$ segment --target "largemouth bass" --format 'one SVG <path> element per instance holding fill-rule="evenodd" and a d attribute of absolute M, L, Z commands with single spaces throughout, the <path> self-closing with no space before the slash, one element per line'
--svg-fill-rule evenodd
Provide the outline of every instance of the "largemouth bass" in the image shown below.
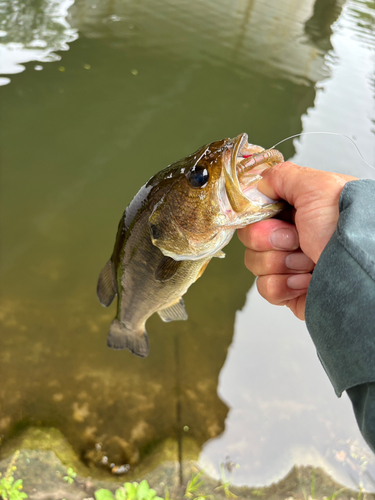
<path fill-rule="evenodd" d="M 233 139 L 225 139 L 204 146 L 194 153 L 172 164 L 154 176 L 141 188 L 125 211 L 120 221 L 113 253 L 99 276 L 97 294 L 102 305 L 108 307 L 118 294 L 117 315 L 111 324 L 107 341 L 108 346 L 115 349 L 126 349 L 143 358 L 148 355 L 149 350 L 145 322 L 156 311 L 163 321 L 184 320 L 188 318 L 182 297 L 191 285 L 201 276 L 212 257 L 225 257 L 222 248 L 229 243 L 236 229 L 275 215 L 283 209 L 283 203 L 268 198 L 256 189 L 263 170 L 284 160 L 278 150 L 265 150 L 260 146 L 249 144 L 247 134 L 241 134 Z"/>

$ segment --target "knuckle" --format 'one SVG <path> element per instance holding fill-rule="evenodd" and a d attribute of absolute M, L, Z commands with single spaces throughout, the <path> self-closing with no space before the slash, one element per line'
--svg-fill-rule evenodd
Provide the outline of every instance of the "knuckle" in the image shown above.
<path fill-rule="evenodd" d="M 254 231 L 254 227 L 249 225 L 245 227 L 238 230 L 238 236 L 241 242 L 248 248 L 252 248 L 254 239 L 256 240 L 253 235 Z"/>
<path fill-rule="evenodd" d="M 280 252 L 274 251 L 268 251 L 270 252 L 265 252 L 262 257 L 262 268 L 264 272 L 261 274 L 270 275 L 274 274 L 278 272 L 280 266 L 279 265 Z"/>
<path fill-rule="evenodd" d="M 280 301 L 280 289 L 279 289 L 277 277 L 272 275 L 270 276 L 263 276 L 257 279 L 257 287 L 260 294 L 265 299 L 272 304 L 278 304 Z"/>
<path fill-rule="evenodd" d="M 245 255 L 244 260 L 246 268 L 250 271 L 256 276 L 258 275 L 256 271 L 257 271 L 254 257 L 254 253 L 252 250 L 248 249 L 245 250 Z"/>

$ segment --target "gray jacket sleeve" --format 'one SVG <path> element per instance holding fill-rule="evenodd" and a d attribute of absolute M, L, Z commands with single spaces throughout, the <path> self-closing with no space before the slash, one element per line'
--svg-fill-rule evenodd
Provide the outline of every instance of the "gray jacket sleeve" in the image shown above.
<path fill-rule="evenodd" d="M 345 390 L 352 401 L 357 420 L 363 435 L 375 452 L 375 180 L 360 180 L 347 183 L 342 192 L 339 203 L 340 214 L 337 229 L 322 253 L 314 270 L 307 296 L 306 309 L 306 324 L 317 350 L 321 362 L 338 396 Z"/>

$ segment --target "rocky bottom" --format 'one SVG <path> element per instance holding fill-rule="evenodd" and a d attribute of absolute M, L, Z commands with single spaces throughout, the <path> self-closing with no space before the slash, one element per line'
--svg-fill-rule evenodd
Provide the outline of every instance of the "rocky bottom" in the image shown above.
<path fill-rule="evenodd" d="M 375 494 L 350 490 L 337 483 L 321 469 L 310 467 L 294 467 L 284 479 L 265 488 L 239 487 L 231 485 L 229 481 L 223 483 L 212 478 L 203 471 L 195 460 L 185 459 L 181 463 L 171 458 L 176 456 L 177 443 L 170 439 L 158 445 L 139 468 L 118 476 L 108 477 L 108 473 L 95 471 L 95 479 L 93 472 L 82 463 L 61 433 L 55 429 L 37 428 L 29 428 L 0 448 L 0 469 L 1 477 L 11 474 L 15 480 L 23 479 L 23 490 L 31 500 L 90 500 L 95 498 L 95 492 L 103 488 L 114 492 L 127 481 L 139 481 L 146 479 L 149 485 L 156 490 L 159 496 L 178 500 L 184 498 L 199 500 L 209 497 L 214 500 L 221 498 L 235 498 L 273 500 L 318 500 L 322 499 L 333 500 L 375 500 Z M 191 487 L 190 480 L 199 473 L 199 485 L 197 489 Z M 196 455 L 192 444 L 187 454 Z"/>

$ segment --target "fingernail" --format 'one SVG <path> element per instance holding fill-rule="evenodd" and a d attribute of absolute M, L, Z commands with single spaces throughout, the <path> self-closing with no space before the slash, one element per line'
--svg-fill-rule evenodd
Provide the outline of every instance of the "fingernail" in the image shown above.
<path fill-rule="evenodd" d="M 288 255 L 285 259 L 285 264 L 289 269 L 299 271 L 310 271 L 313 269 L 314 265 L 313 261 L 302 252 L 295 252 L 297 253 L 292 253 Z"/>
<path fill-rule="evenodd" d="M 291 276 L 287 279 L 287 286 L 292 289 L 300 290 L 308 288 L 311 279 L 311 275 L 312 274 L 309 273 L 305 274 L 299 274 Z"/>
<path fill-rule="evenodd" d="M 284 229 L 279 229 L 272 232 L 270 236 L 270 241 L 275 249 L 288 250 L 292 250 L 297 249 L 299 245 L 298 236 L 295 230 L 291 229 L 283 228 Z"/>

